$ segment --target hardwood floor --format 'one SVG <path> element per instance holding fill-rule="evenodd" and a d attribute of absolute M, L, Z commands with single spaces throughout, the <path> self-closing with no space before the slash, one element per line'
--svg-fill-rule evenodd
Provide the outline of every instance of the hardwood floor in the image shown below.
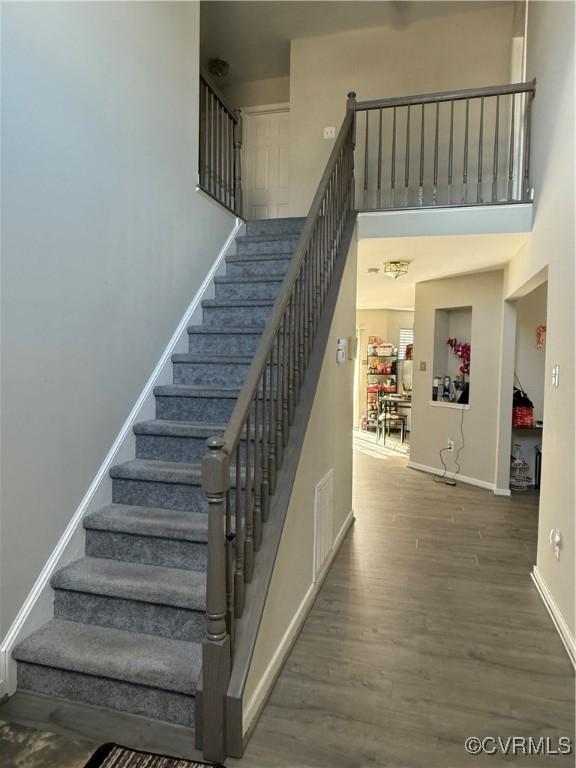
<path fill-rule="evenodd" d="M 536 554 L 537 502 L 534 497 L 503 498 L 470 486 L 449 487 L 435 483 L 431 476 L 406 469 L 406 458 L 368 446 L 356 452 L 354 506 L 357 521 L 347 536 L 272 694 L 242 760 L 228 760 L 226 765 L 243 768 L 461 768 L 483 758 L 467 755 L 463 746 L 467 737 L 551 736 L 554 744 L 559 736 L 574 737 L 574 676 L 568 657 L 529 576 Z M 89 732 L 96 743 L 105 738 L 92 710 L 82 729 L 62 710 L 47 718 L 20 695 L 0 708 L 0 718 L 59 732 L 63 738 L 0 723 L 0 766 L 10 768 L 81 768 L 91 743 L 75 738 L 75 731 Z M 483 756 L 491 768 L 574 765 L 574 756 L 502 756 Z M 167 737 L 174 751 L 184 754 L 187 735 L 163 731 L 160 725 L 149 728 L 148 749 L 160 752 Z M 128 720 L 118 716 L 117 741 L 144 743 Z"/>
<path fill-rule="evenodd" d="M 502 498 L 469 486 L 450 487 L 435 483 L 431 476 L 406 469 L 406 458 L 356 451 L 354 507 L 357 521 L 346 539 L 266 707 L 242 761 L 228 761 L 239 768 L 359 768 L 367 766 L 460 768 L 479 759 L 465 753 L 464 742 L 470 736 L 574 737 L 574 678 L 570 661 L 529 576 L 536 557 L 537 501 L 535 497 Z M 485 758 L 490 766 L 574 765 L 574 757 L 506 756 L 496 754 Z"/>

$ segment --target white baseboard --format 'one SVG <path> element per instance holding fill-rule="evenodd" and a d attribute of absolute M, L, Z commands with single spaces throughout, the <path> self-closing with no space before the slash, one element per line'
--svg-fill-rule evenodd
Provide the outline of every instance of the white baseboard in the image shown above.
<path fill-rule="evenodd" d="M 494 495 L 500 496 L 504 496 L 506 497 L 511 496 L 511 492 L 510 488 L 500 488 L 494 487 Z"/>
<path fill-rule="evenodd" d="M 573 666 L 576 668 L 576 641 L 559 609 L 538 568 L 534 565 L 531 577 L 545 605 L 557 631 L 564 645 Z"/>
<path fill-rule="evenodd" d="M 83 539 L 82 520 L 87 513 L 111 502 L 111 481 L 108 473 L 113 464 L 133 457 L 134 436 L 131 430 L 137 421 L 154 416 L 154 387 L 170 374 L 171 368 L 171 355 L 180 347 L 187 349 L 187 328 L 199 315 L 202 300 L 213 286 L 213 279 L 223 264 L 226 255 L 230 249 L 238 232 L 243 225 L 243 221 L 237 218 L 233 228 L 196 294 L 189 305 L 180 322 L 87 491 L 55 547 L 0 645 L 0 698 L 3 691 L 10 695 L 16 690 L 15 665 L 11 657 L 12 650 L 18 642 L 45 623 L 52 616 L 52 599 L 50 580 L 55 571 L 63 565 L 82 555 Z"/>
<path fill-rule="evenodd" d="M 301 630 L 332 563 L 337 554 L 342 542 L 354 520 L 354 513 L 351 509 L 334 541 L 332 549 L 317 580 L 310 585 L 267 667 L 250 700 L 243 704 L 243 734 L 247 734 L 257 719 L 269 696 L 295 641 Z"/>
<path fill-rule="evenodd" d="M 458 481 L 470 485 L 486 489 L 495 492 L 495 485 L 492 483 L 463 475 L 457 473 L 447 472 L 445 476 L 449 479 Z M 444 470 L 433 467 L 412 462 L 408 462 L 407 466 L 412 469 L 429 473 L 434 475 L 441 476 L 445 474 Z M 502 493 L 498 495 L 510 495 Z"/>

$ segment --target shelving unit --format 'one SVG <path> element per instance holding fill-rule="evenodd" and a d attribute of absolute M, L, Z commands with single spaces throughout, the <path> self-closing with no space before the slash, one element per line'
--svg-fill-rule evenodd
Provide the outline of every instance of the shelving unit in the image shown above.
<path fill-rule="evenodd" d="M 367 398 L 366 429 L 369 431 L 376 431 L 378 414 L 378 401 L 379 393 L 382 391 L 388 394 L 397 394 L 397 367 L 398 355 L 389 355 L 367 354 L 367 372 L 366 376 Z M 374 361 L 382 361 L 383 365 L 391 367 L 392 372 L 388 373 L 376 372 L 371 372 L 370 369 L 375 367 Z M 378 391 L 369 391 L 372 386 L 378 386 L 382 388 Z"/>

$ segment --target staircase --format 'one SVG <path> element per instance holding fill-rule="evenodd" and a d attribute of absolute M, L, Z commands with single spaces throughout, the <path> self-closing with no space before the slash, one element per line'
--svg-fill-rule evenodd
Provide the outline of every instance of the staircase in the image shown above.
<path fill-rule="evenodd" d="M 194 697 L 202 666 L 202 643 L 206 635 L 207 502 L 201 487 L 201 462 L 208 437 L 223 434 L 294 251 L 304 219 L 279 219 L 248 222 L 245 235 L 236 238 L 236 254 L 226 257 L 226 275 L 215 278 L 215 298 L 203 301 L 203 324 L 189 327 L 189 353 L 173 355 L 173 385 L 156 387 L 156 419 L 135 425 L 135 459 L 110 469 L 113 481 L 112 504 L 85 517 L 85 556 L 54 573 L 54 618 L 15 648 L 19 688 L 187 726 L 194 725 Z"/>

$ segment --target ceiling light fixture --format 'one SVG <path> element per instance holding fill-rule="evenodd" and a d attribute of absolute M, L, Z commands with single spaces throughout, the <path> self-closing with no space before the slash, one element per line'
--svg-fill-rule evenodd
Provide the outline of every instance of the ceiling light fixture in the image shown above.
<path fill-rule="evenodd" d="M 409 261 L 388 261 L 383 263 L 383 274 L 394 279 L 397 279 L 407 273 L 409 265 Z"/>

